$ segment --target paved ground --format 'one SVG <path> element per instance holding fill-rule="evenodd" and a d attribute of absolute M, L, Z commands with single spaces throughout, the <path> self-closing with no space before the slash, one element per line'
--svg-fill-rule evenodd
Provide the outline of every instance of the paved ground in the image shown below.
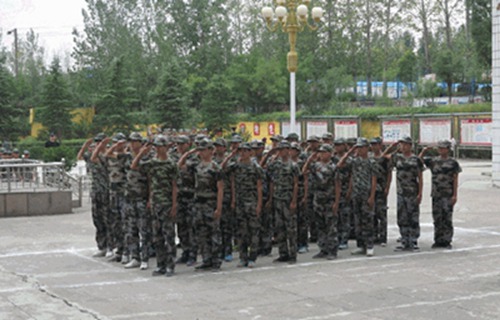
<path fill-rule="evenodd" d="M 258 268 L 251 270 L 236 269 L 236 262 L 223 264 L 221 273 L 195 273 L 191 268 L 179 267 L 174 278 L 152 278 L 149 271 L 125 270 L 121 265 L 90 257 L 94 249 L 93 232 L 88 204 L 72 214 L 56 216 L 0 219 L 0 319 L 310 319 L 500 319 L 500 190 L 492 187 L 490 179 L 491 163 L 462 161 L 464 170 L 460 178 L 459 200 L 455 210 L 455 227 L 454 249 L 450 251 L 432 250 L 432 222 L 430 212 L 430 175 L 425 173 L 425 197 L 421 209 L 422 235 L 420 241 L 421 253 L 397 253 L 393 251 L 398 234 L 395 222 L 395 187 L 391 189 L 389 218 L 390 240 L 387 248 L 376 247 L 376 256 L 372 258 L 350 256 L 349 252 L 342 251 L 337 261 L 319 261 L 310 259 L 318 250 L 314 246 L 308 254 L 300 255 L 297 265 L 274 265 L 271 256 L 258 260 Z"/>

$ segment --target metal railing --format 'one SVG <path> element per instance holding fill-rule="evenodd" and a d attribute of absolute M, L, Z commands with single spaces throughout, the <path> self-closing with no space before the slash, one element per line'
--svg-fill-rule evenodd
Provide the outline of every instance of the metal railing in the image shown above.
<path fill-rule="evenodd" d="M 82 177 L 73 177 L 66 172 L 64 168 L 64 163 L 58 162 L 44 163 L 36 160 L 18 159 L 13 159 L 5 160 L 0 160 L 0 193 L 21 192 L 35 192 L 52 191 L 71 190 L 74 206 L 81 206 L 83 194 L 82 181 Z"/>

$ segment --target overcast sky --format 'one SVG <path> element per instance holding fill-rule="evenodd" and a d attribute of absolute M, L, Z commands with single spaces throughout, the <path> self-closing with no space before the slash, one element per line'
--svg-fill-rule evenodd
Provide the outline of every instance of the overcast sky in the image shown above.
<path fill-rule="evenodd" d="M 14 35 L 7 35 L 7 31 L 17 28 L 19 37 L 23 39 L 31 27 L 35 33 L 39 35 L 39 44 L 45 48 L 46 56 L 46 60 L 50 61 L 53 55 L 58 55 L 63 56 L 65 51 L 70 52 L 72 47 L 72 39 L 71 32 L 74 27 L 80 30 L 83 28 L 83 19 L 81 13 L 82 8 L 86 7 L 85 0 L 0 0 L 0 29 L 2 33 L 1 40 L 1 45 L 11 49 L 14 42 Z"/>

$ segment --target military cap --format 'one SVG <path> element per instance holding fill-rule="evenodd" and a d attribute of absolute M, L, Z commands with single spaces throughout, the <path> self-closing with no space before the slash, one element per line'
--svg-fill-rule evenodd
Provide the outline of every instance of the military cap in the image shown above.
<path fill-rule="evenodd" d="M 319 137 L 315 135 L 312 135 L 308 137 L 307 142 L 319 142 L 320 138 Z"/>
<path fill-rule="evenodd" d="M 2 146 L 0 149 L 0 153 L 4 153 L 5 151 L 5 150 Z"/>
<path fill-rule="evenodd" d="M 129 140 L 132 141 L 138 141 L 142 142 L 143 137 L 142 137 L 140 133 L 136 132 L 132 132 L 129 136 Z"/>
<path fill-rule="evenodd" d="M 196 143 L 198 143 L 203 140 L 207 138 L 206 137 L 204 134 L 197 134 L 194 139 Z"/>
<path fill-rule="evenodd" d="M 334 140 L 334 145 L 339 145 L 346 144 L 346 140 L 344 138 L 340 137 Z"/>
<path fill-rule="evenodd" d="M 29 150 L 25 150 L 24 149 L 23 154 L 28 155 L 30 154 Z"/>
<path fill-rule="evenodd" d="M 382 143 L 382 139 L 379 137 L 374 137 L 376 138 L 372 138 L 370 141 L 370 144 L 380 144 Z"/>
<path fill-rule="evenodd" d="M 239 149 L 244 149 L 251 150 L 252 148 L 250 144 L 246 142 L 242 143 L 241 143 L 238 148 Z"/>
<path fill-rule="evenodd" d="M 180 135 L 176 137 L 175 138 L 175 142 L 181 144 L 189 143 L 190 142 L 190 138 L 188 136 L 184 135 Z"/>
<path fill-rule="evenodd" d="M 347 144 L 350 145 L 355 145 L 357 142 L 357 138 L 351 137 L 352 138 L 348 138 L 346 141 Z"/>
<path fill-rule="evenodd" d="M 333 140 L 333 134 L 329 132 L 327 132 L 323 134 L 322 137 L 323 140 Z"/>
<path fill-rule="evenodd" d="M 216 146 L 221 146 L 226 147 L 227 145 L 226 140 L 223 138 L 217 138 L 213 144 Z"/>
<path fill-rule="evenodd" d="M 94 142 L 99 142 L 105 139 L 106 138 L 106 134 L 101 132 L 102 133 L 98 133 L 94 138 Z"/>
<path fill-rule="evenodd" d="M 329 153 L 333 152 L 333 149 L 331 145 L 327 144 L 323 144 L 319 147 L 318 152 L 329 152 Z"/>
<path fill-rule="evenodd" d="M 19 149 L 18 148 L 14 148 L 12 152 L 13 153 L 19 153 Z"/>
<path fill-rule="evenodd" d="M 204 140 L 199 141 L 198 146 L 197 144 L 196 150 L 202 150 L 209 149 L 213 148 L 213 142 L 207 139 L 202 139 Z"/>
<path fill-rule="evenodd" d="M 412 144 L 413 142 L 411 137 L 407 135 L 405 135 L 401 137 L 398 141 L 399 142 L 405 143 Z"/>
<path fill-rule="evenodd" d="M 156 146 L 167 146 L 168 144 L 168 140 L 166 136 L 159 134 L 161 135 L 158 135 L 154 138 L 153 143 Z"/>
<path fill-rule="evenodd" d="M 243 141 L 241 137 L 242 136 L 240 136 L 236 134 L 235 136 L 234 134 L 231 138 L 230 143 L 241 143 Z"/>
<path fill-rule="evenodd" d="M 361 137 L 357 139 L 356 143 L 356 147 L 365 147 L 369 146 L 368 140 L 365 138 Z"/>
<path fill-rule="evenodd" d="M 293 142 L 290 144 L 290 148 L 293 149 L 294 149 L 300 152 L 301 150 L 300 146 L 297 142 Z"/>
<path fill-rule="evenodd" d="M 451 148 L 451 143 L 450 141 L 445 139 L 446 140 L 442 140 L 438 141 L 437 146 L 439 148 L 449 148 L 447 149 Z"/>
<path fill-rule="evenodd" d="M 261 141 L 257 140 L 253 140 L 251 143 L 251 147 L 254 149 L 264 148 L 262 147 L 264 147 L 264 143 Z"/>
<path fill-rule="evenodd" d="M 282 136 L 278 135 L 274 135 L 269 139 L 272 141 L 276 141 L 280 142 L 282 140 Z"/>
<path fill-rule="evenodd" d="M 285 141 L 281 141 L 278 146 L 278 148 L 290 148 L 290 146 L 289 142 Z"/>
<path fill-rule="evenodd" d="M 13 154 L 12 153 L 12 151 L 8 149 L 7 148 L 4 152 L 4 154 L 9 155 Z"/>
<path fill-rule="evenodd" d="M 299 140 L 299 137 L 297 133 L 292 133 L 294 132 L 290 133 L 289 133 L 286 138 L 286 140 Z"/>
<path fill-rule="evenodd" d="M 126 136 L 122 133 L 120 132 L 116 134 L 112 139 L 113 142 L 119 142 L 117 141 L 127 140 Z"/>

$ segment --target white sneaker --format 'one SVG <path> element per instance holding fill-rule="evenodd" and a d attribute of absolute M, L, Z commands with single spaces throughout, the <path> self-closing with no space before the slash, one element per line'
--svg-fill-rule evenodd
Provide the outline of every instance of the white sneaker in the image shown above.
<path fill-rule="evenodd" d="M 352 251 L 351 252 L 352 255 L 356 255 L 365 254 L 366 252 L 364 248 L 358 248 Z"/>
<path fill-rule="evenodd" d="M 110 258 L 114 256 L 114 252 L 111 250 L 107 250 L 106 255 L 105 253 L 105 258 Z"/>
<path fill-rule="evenodd" d="M 128 269 L 132 268 L 136 268 L 140 266 L 142 264 L 136 259 L 132 259 L 131 261 L 126 264 L 125 264 L 124 268 Z"/>
<path fill-rule="evenodd" d="M 128 264 L 130 261 L 130 256 L 128 255 L 122 255 L 120 263 L 121 262 L 123 264 Z"/>
<path fill-rule="evenodd" d="M 93 257 L 104 257 L 106 254 L 106 250 L 99 250 L 95 252 L 92 256 Z"/>
<path fill-rule="evenodd" d="M 386 247 L 386 243 L 384 242 L 383 242 L 379 245 L 382 247 Z"/>
<path fill-rule="evenodd" d="M 148 262 L 142 261 L 144 262 L 141 262 L 140 266 L 140 270 L 147 270 L 148 268 Z"/>
<path fill-rule="evenodd" d="M 371 249 L 367 249 L 366 252 L 366 256 L 371 257 L 374 255 L 374 250 L 372 247 Z"/>

